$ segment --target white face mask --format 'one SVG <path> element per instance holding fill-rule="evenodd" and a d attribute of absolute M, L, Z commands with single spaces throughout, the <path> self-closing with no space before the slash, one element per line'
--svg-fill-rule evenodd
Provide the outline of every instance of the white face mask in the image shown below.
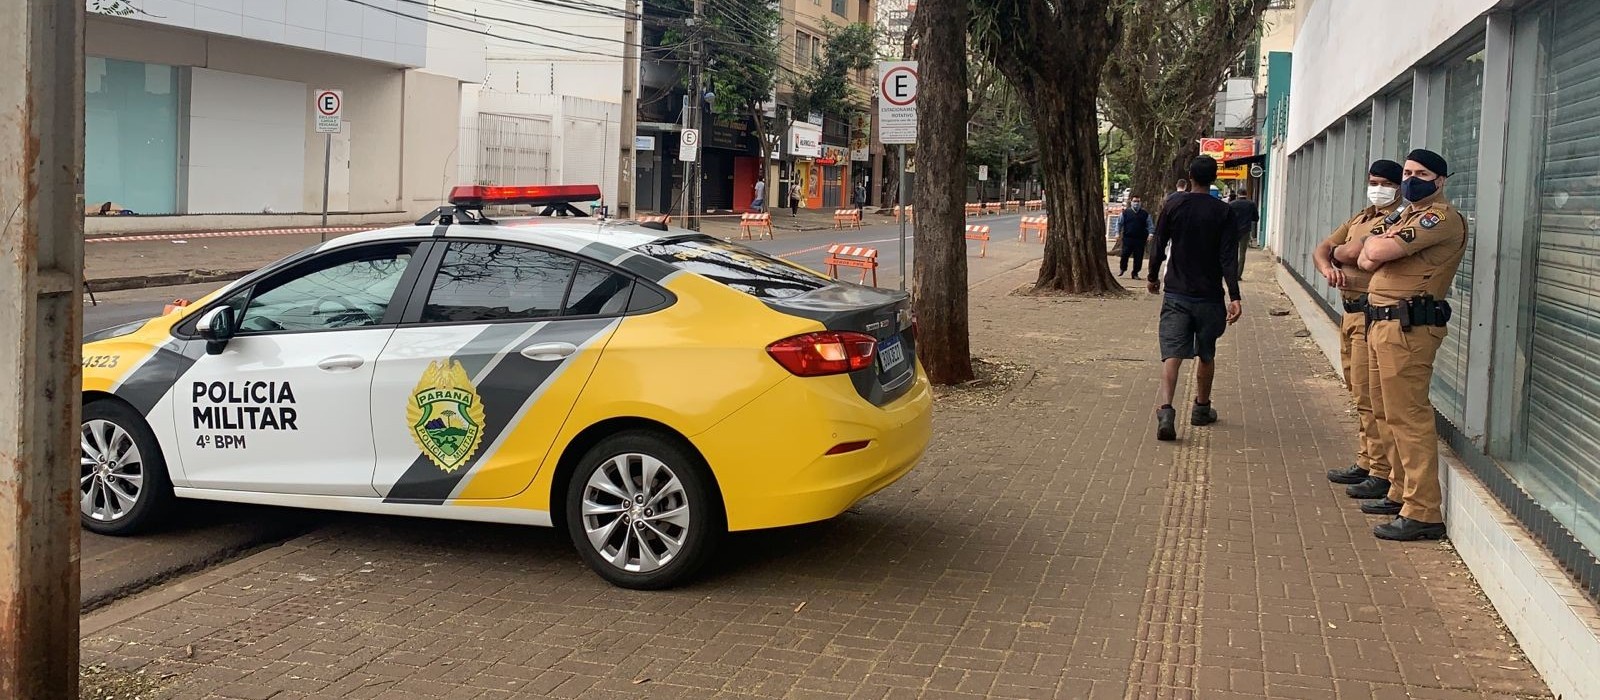
<path fill-rule="evenodd" d="M 1392 203 L 1396 200 L 1398 193 L 1398 188 L 1378 185 L 1367 187 L 1367 197 L 1370 203 L 1376 206 L 1386 206 Z"/>

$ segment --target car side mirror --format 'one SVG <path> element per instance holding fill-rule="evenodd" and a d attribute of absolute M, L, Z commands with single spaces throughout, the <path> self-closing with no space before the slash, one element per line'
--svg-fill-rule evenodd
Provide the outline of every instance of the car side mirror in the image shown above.
<path fill-rule="evenodd" d="M 221 353 L 236 332 L 236 328 L 233 309 L 227 306 L 222 306 L 209 311 L 200 318 L 197 324 L 197 329 L 200 336 L 207 341 L 207 353 L 215 355 Z"/>

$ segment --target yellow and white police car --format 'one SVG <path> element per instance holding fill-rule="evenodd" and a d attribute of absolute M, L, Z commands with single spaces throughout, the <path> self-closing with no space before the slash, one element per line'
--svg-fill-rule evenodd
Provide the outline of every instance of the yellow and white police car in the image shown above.
<path fill-rule="evenodd" d="M 413 225 L 345 236 L 291 255 L 171 314 L 89 335 L 84 348 L 81 515 L 88 530 L 127 535 L 150 525 L 182 498 L 564 527 L 590 567 L 617 586 L 660 589 L 682 581 L 707 559 L 722 533 L 826 520 L 903 476 L 919 461 L 931 436 L 931 391 L 916 360 L 914 328 L 906 294 L 844 283 L 736 244 L 663 225 L 587 218 L 571 203 L 599 199 L 594 186 L 456 188 L 448 205 Z M 533 205 L 543 216 L 498 221 L 484 215 L 484 205 Z"/>

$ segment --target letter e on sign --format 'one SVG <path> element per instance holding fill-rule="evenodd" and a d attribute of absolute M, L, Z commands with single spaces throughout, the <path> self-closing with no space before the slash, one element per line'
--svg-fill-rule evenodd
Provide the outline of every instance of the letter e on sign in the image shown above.
<path fill-rule="evenodd" d="M 314 91 L 313 104 L 313 116 L 316 120 L 316 133 L 339 133 L 343 103 L 342 90 L 332 89 L 318 89 Z"/>

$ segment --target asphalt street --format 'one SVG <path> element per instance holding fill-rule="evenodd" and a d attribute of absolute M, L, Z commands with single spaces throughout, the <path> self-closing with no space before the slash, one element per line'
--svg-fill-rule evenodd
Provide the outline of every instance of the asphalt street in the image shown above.
<path fill-rule="evenodd" d="M 164 527 L 141 536 L 120 538 L 100 536 L 84 531 L 82 538 L 82 602 L 86 610 L 177 576 L 187 574 L 349 517 L 337 514 L 222 503 L 185 502 Z M 776 240 L 746 241 L 754 248 L 820 271 L 829 246 L 838 243 L 879 249 L 878 285 L 887 288 L 899 287 L 899 224 L 888 223 L 847 230 L 831 230 L 781 234 Z M 154 316 L 174 299 L 197 300 L 225 283 L 215 283 L 97 293 L 98 305 L 85 300 L 83 328 L 88 332 Z M 1018 216 L 985 217 L 981 222 L 992 227 L 986 257 L 979 258 L 979 242 L 969 241 L 969 281 L 973 283 L 1000 275 L 1039 256 L 1041 248 L 1038 242 L 1023 243 L 1018 240 Z M 842 269 L 842 279 L 857 280 L 858 270 Z M 915 249 L 908 227 L 907 256 Z"/>

